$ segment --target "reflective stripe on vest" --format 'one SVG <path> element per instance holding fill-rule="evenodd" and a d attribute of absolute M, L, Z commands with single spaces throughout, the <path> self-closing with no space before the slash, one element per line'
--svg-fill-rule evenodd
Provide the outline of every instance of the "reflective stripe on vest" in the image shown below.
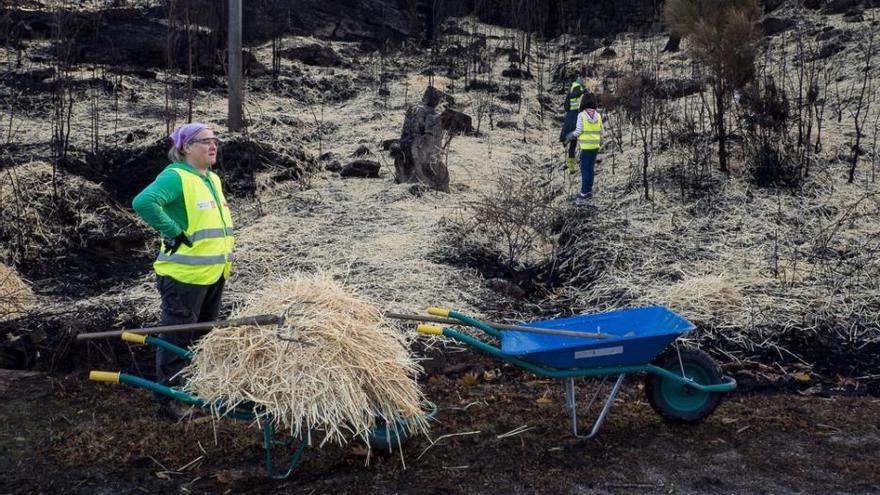
<path fill-rule="evenodd" d="M 222 264 L 227 261 L 226 256 L 222 255 L 212 256 L 199 256 L 175 254 L 170 255 L 160 252 L 157 258 L 160 261 L 168 261 L 188 265 L 205 265 Z"/>
<path fill-rule="evenodd" d="M 175 253 L 170 255 L 164 253 L 164 244 L 153 266 L 158 275 L 168 276 L 180 282 L 198 285 L 210 285 L 216 282 L 222 277 L 228 277 L 233 259 L 232 252 L 234 242 L 232 222 L 228 206 L 222 192 L 222 187 L 219 177 L 210 171 L 205 178 L 188 170 L 173 168 L 181 179 L 188 226 L 184 233 L 192 244 L 192 248 L 182 244 Z"/>
<path fill-rule="evenodd" d="M 574 98 L 569 98 L 569 106 L 568 111 L 578 111 L 580 103 L 583 93 L 579 96 Z M 576 81 L 572 83 L 569 93 L 570 95 L 575 89 L 579 87 L 583 89 L 583 86 Z"/>
<path fill-rule="evenodd" d="M 234 261 L 235 257 L 233 253 L 227 256 L 220 255 L 214 256 L 197 256 L 176 254 L 168 255 L 161 251 L 156 259 L 160 261 L 169 261 L 189 265 L 205 265 L 222 264 L 228 261 Z"/>
<path fill-rule="evenodd" d="M 224 228 L 215 228 L 213 229 L 205 229 L 198 231 L 194 232 L 189 238 L 190 242 L 194 242 L 199 240 L 211 238 L 221 238 L 227 236 L 227 235 L 232 236 L 233 234 L 233 228 L 222 229 Z"/>
<path fill-rule="evenodd" d="M 578 138 L 578 142 L 581 150 L 591 150 L 600 148 L 601 140 L 602 119 L 600 114 L 596 113 L 597 118 L 595 123 L 588 120 L 584 111 L 582 112 L 579 117 L 581 119 L 582 131 Z"/>

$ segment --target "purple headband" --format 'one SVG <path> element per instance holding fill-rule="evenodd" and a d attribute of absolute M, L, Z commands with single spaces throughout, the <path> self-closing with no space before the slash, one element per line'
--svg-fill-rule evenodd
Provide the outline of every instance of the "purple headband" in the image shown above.
<path fill-rule="evenodd" d="M 170 137 L 178 150 L 182 150 L 185 145 L 196 135 L 207 127 L 205 123 L 193 122 L 180 126 L 171 133 Z"/>

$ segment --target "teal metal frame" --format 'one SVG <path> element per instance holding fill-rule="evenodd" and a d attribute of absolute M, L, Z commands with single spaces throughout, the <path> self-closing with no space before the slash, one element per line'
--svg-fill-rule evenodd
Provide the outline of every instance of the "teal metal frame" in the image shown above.
<path fill-rule="evenodd" d="M 269 478 L 277 480 L 287 479 L 297 467 L 308 444 L 309 432 L 299 442 L 298 446 L 293 451 L 285 469 L 275 473 L 276 458 L 272 455 L 276 446 L 290 446 L 295 439 L 281 440 L 276 435 L 274 418 L 270 414 L 261 413 L 253 403 L 245 403 L 232 408 L 227 407 L 222 401 L 211 402 L 194 395 L 137 376 L 124 373 L 109 373 L 118 378 L 118 382 L 140 387 L 196 407 L 218 411 L 220 416 L 246 421 L 257 421 L 262 431 L 263 445 L 265 452 L 265 469 Z M 147 336 L 141 341 L 145 344 L 154 345 L 188 360 L 192 360 L 194 353 L 157 337 Z M 408 437 L 407 420 L 393 421 L 395 434 L 401 443 Z M 433 418 L 437 411 L 437 406 L 427 400 L 424 405 L 429 409 L 425 416 L 429 419 Z M 388 431 L 387 424 L 382 431 Z"/>
<path fill-rule="evenodd" d="M 298 465 L 308 443 L 306 438 L 300 440 L 298 446 L 294 449 L 286 468 L 279 473 L 275 473 L 275 459 L 273 455 L 273 448 L 281 445 L 288 446 L 293 443 L 293 438 L 286 440 L 277 439 L 273 418 L 268 415 L 259 413 L 254 405 L 249 403 L 233 408 L 229 408 L 219 401 L 213 403 L 199 397 L 137 376 L 119 372 L 119 382 L 143 388 L 193 406 L 205 409 L 213 409 L 219 412 L 220 416 L 246 421 L 257 421 L 262 431 L 266 473 L 269 478 L 279 480 L 288 478 Z M 149 336 L 145 338 L 144 343 L 156 346 L 178 355 L 190 361 L 194 355 L 191 351 L 177 346 L 161 338 Z"/>

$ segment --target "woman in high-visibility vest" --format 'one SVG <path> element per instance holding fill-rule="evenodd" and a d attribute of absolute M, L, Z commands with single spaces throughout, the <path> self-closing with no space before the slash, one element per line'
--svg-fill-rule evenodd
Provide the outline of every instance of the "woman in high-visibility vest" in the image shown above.
<path fill-rule="evenodd" d="M 201 123 L 190 123 L 177 128 L 170 137 L 174 144 L 167 154 L 171 162 L 154 181 L 133 199 L 133 208 L 149 225 L 159 231 L 162 237 L 160 251 L 154 264 L 161 301 L 161 326 L 217 320 L 224 284 L 230 273 L 234 241 L 229 207 L 223 194 L 220 178 L 211 169 L 216 162 L 219 142 L 211 128 Z M 156 347 L 156 373 L 158 382 L 168 387 L 181 384 L 177 375 L 186 363 L 180 357 Z M 176 420 L 188 412 L 179 403 L 160 396 L 160 414 Z M 167 334 L 165 338 L 182 347 L 190 346 L 200 335 L 191 332 Z"/>
<path fill-rule="evenodd" d="M 577 139 L 580 149 L 581 190 L 575 200 L 577 202 L 583 202 L 592 197 L 596 158 L 601 145 L 602 118 L 596 108 L 596 99 L 594 95 L 587 93 L 581 100 L 580 109 L 575 130 L 570 135 L 570 139 Z"/>

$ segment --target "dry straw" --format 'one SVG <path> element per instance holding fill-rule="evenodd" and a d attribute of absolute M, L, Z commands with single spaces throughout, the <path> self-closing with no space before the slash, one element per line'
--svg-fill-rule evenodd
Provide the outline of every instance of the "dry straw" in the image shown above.
<path fill-rule="evenodd" d="M 258 294 L 236 316 L 260 314 L 288 314 L 283 326 L 244 327 L 214 331 L 203 337 L 195 348 L 195 358 L 184 371 L 188 390 L 210 401 L 221 400 L 230 405 L 253 402 L 262 416 L 274 418 L 277 427 L 289 430 L 295 436 L 304 436 L 312 431 L 322 430 L 325 435 L 321 444 L 332 441 L 341 444 L 355 437 L 366 438 L 378 419 L 405 419 L 411 422 L 410 429 L 425 432 L 428 426 L 421 409 L 423 395 L 414 379 L 421 368 L 411 359 L 401 335 L 386 322 L 376 307 L 353 296 L 328 276 L 320 273 L 316 275 L 298 274 L 274 283 Z"/>
<path fill-rule="evenodd" d="M 5 265 L 0 262 L 0 321 L 15 317 L 32 309 L 36 303 L 36 297 L 28 285 L 22 280 L 14 269 Z"/>
<path fill-rule="evenodd" d="M 742 310 L 743 298 L 742 292 L 736 281 L 726 275 L 696 275 L 686 276 L 680 281 L 670 285 L 650 291 L 648 296 L 643 299 L 645 304 L 663 304 L 680 313 L 689 319 L 705 322 L 713 321 L 729 315 L 735 315 Z"/>

